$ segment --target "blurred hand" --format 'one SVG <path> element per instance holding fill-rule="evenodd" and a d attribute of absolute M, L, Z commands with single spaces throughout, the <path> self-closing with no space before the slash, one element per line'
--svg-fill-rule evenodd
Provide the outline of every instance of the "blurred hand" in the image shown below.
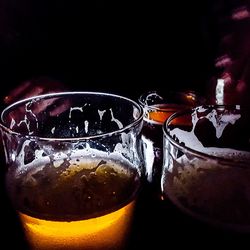
<path fill-rule="evenodd" d="M 29 80 L 23 82 L 18 86 L 12 90 L 10 92 L 7 96 L 5 96 L 3 101 L 5 105 L 9 105 L 19 100 L 35 96 L 44 94 L 61 92 L 67 90 L 66 86 L 62 83 L 56 80 L 46 77 L 41 77 Z M 43 111 L 49 110 L 50 116 L 56 116 L 67 110 L 70 104 L 66 101 L 58 103 L 57 98 L 46 100 L 42 102 L 37 103 L 33 103 L 32 108 L 32 114 L 37 115 Z M 10 118 L 19 122 L 23 120 L 26 113 L 27 115 L 27 110 L 24 110 L 25 107 L 23 107 L 11 112 Z"/>
<path fill-rule="evenodd" d="M 250 12 L 247 6 L 243 4 L 243 6 L 237 8 L 232 11 L 228 21 L 226 22 L 227 26 L 227 31 L 223 33 L 219 47 L 219 55 L 215 61 L 215 66 L 218 71 L 218 75 L 212 78 L 211 83 L 211 90 L 210 94 L 213 98 L 212 102 L 216 102 L 216 88 L 218 91 L 218 79 L 224 80 L 224 86 L 223 93 L 224 97 L 223 104 L 241 104 L 250 103 L 249 93 L 250 87 Z"/>
<path fill-rule="evenodd" d="M 8 105 L 19 100 L 38 95 L 49 93 L 54 93 L 62 91 L 64 91 L 67 89 L 65 85 L 59 81 L 52 79 L 48 77 L 38 77 L 40 78 L 36 78 L 28 80 L 23 82 L 18 86 L 12 90 L 10 92 L 7 96 L 5 96 L 3 102 L 7 105 Z"/>

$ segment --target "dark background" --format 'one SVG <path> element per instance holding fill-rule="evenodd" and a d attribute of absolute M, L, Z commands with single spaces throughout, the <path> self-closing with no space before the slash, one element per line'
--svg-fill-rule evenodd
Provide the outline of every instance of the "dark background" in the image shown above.
<path fill-rule="evenodd" d="M 217 35 L 217 21 L 215 13 L 219 12 L 213 1 L 173 1 L 113 1 L 95 0 L 91 1 L 43 0 L 2 0 L 0 4 L 0 48 L 1 52 L 0 63 L 0 81 L 8 90 L 28 79 L 39 76 L 49 76 L 65 83 L 74 90 L 94 90 L 114 92 L 137 98 L 142 92 L 159 88 L 163 91 L 170 89 L 183 88 L 195 89 L 204 93 L 206 84 L 212 73 L 213 61 L 216 53 Z"/>
<path fill-rule="evenodd" d="M 91 1 L 59 0 L 1 0 L 0 5 L 0 71 L 1 97 L 23 81 L 36 77 L 47 76 L 63 82 L 72 90 L 89 90 L 104 91 L 121 94 L 136 99 L 139 95 L 147 90 L 158 89 L 163 92 L 176 89 L 193 89 L 205 95 L 208 82 L 214 72 L 213 64 L 218 51 L 218 43 L 220 35 L 219 17 L 226 17 L 228 13 L 238 2 L 233 0 L 175 1 L 113 1 L 95 0 Z M 139 207 L 139 222 L 135 225 L 132 248 L 140 249 L 144 244 L 148 247 L 165 244 L 203 248 L 199 243 L 199 239 L 207 246 L 228 246 L 232 243 L 233 237 L 227 235 L 220 238 L 220 232 L 211 237 L 211 231 L 201 230 L 198 225 L 192 232 L 193 222 L 189 220 L 183 224 L 182 218 L 170 208 L 162 210 L 148 202 Z M 1 191 L 3 211 L 1 222 L 4 232 L 1 236 L 1 241 L 8 245 L 7 249 L 24 249 L 23 238 L 13 211 L 7 202 L 7 198 Z M 235 244 L 242 243 L 242 238 L 236 238 Z M 1 168 L 1 183 L 3 183 L 3 176 L 4 168 Z M 159 231 L 160 226 L 164 227 L 163 231 Z"/>

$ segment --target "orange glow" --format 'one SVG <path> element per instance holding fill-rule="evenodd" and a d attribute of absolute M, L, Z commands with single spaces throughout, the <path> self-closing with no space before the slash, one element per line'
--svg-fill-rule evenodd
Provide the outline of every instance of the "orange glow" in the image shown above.
<path fill-rule="evenodd" d="M 150 120 L 152 120 L 160 123 L 164 123 L 164 122 L 168 117 L 174 113 L 174 112 L 172 109 L 171 111 L 167 110 L 165 111 L 150 112 L 148 115 Z"/>
<path fill-rule="evenodd" d="M 174 104 L 163 104 L 159 105 L 155 105 L 155 109 L 154 109 L 150 112 L 147 113 L 148 119 L 155 122 L 162 124 L 173 114 L 176 112 L 186 109 L 189 106 Z M 188 126 L 192 125 L 192 123 L 191 119 L 187 116 L 184 116 L 180 118 L 179 117 L 172 120 L 171 123 L 173 125 L 177 125 Z"/>
<path fill-rule="evenodd" d="M 181 110 L 185 108 L 187 108 L 188 107 L 184 105 L 172 104 L 160 104 L 158 105 L 152 106 L 152 108 L 151 112 L 148 113 L 148 119 L 152 120 L 159 123 L 163 124 L 167 118 L 174 113 Z"/>
<path fill-rule="evenodd" d="M 111 213 L 99 217 L 78 221 L 65 222 L 59 221 L 50 221 L 39 219 L 20 213 L 20 217 L 24 225 L 24 227 L 27 238 L 33 249 L 43 250 L 48 249 L 52 250 L 56 249 L 60 250 L 67 249 L 73 250 L 82 249 L 82 250 L 89 249 L 121 249 L 124 241 L 128 232 L 135 202 L 132 202 L 120 209 Z"/>

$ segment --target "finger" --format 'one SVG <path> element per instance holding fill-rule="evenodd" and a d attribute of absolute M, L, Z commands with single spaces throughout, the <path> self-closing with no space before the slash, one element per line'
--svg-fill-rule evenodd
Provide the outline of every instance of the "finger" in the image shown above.
<path fill-rule="evenodd" d="M 44 111 L 46 111 L 49 107 L 55 103 L 58 98 L 48 98 L 50 99 L 46 99 L 41 101 L 35 102 L 30 105 L 32 105 L 30 111 L 31 109 L 31 112 L 35 115 L 37 115 Z"/>
<path fill-rule="evenodd" d="M 35 115 L 39 115 L 41 112 L 45 112 L 49 114 L 49 116 L 57 116 L 59 115 L 70 108 L 70 104 L 71 104 L 70 100 L 61 98 L 59 97 L 54 97 L 56 98 L 51 98 L 40 101 L 42 102 L 34 103 L 35 105 L 32 106 L 32 111 Z"/>
<path fill-rule="evenodd" d="M 230 87 L 234 85 L 235 87 L 236 85 L 238 80 L 242 78 L 242 76 L 246 62 L 247 59 L 244 57 L 243 57 L 236 60 L 232 61 L 233 62 L 226 67 L 225 68 L 222 74 L 222 76 L 221 78 L 225 79 L 225 87 Z"/>
<path fill-rule="evenodd" d="M 8 95 L 4 97 L 4 102 L 5 104 L 9 104 L 13 102 L 17 99 L 18 99 L 18 97 L 22 95 L 22 93 L 26 91 L 31 86 L 31 82 L 30 81 L 26 81 L 19 86 L 12 90 Z"/>
<path fill-rule="evenodd" d="M 26 98 L 38 95 L 41 95 L 43 92 L 44 90 L 45 89 L 40 86 L 36 86 L 32 88 L 30 89 L 32 90 L 27 91 L 24 95 L 23 94 L 21 98 L 23 99 L 27 99 Z"/>
<path fill-rule="evenodd" d="M 30 112 L 29 107 L 23 106 L 21 106 L 16 109 L 17 110 L 12 111 L 11 116 L 10 114 L 11 119 L 18 120 L 22 120 L 24 115 L 27 113 L 25 112 Z M 24 95 L 22 95 L 23 100 L 24 99 L 29 97 L 33 95 L 33 96 L 41 94 L 43 91 L 44 90 L 40 87 L 36 86 L 36 87 L 29 91 Z M 17 97 L 15 96 L 11 96 L 11 102 L 13 102 L 15 101 Z M 19 92 L 22 93 L 23 91 Z M 28 86 L 30 85 L 25 85 Z M 25 89 L 27 89 L 26 87 Z"/>
<path fill-rule="evenodd" d="M 40 78 L 35 78 L 28 81 L 26 81 L 21 84 L 9 93 L 4 99 L 4 103 L 8 105 L 20 99 L 22 99 L 33 96 L 47 93 L 56 92 L 62 91 L 66 89 L 65 85 L 60 82 L 61 81 L 54 80 L 48 77 L 38 77 Z"/>
<path fill-rule="evenodd" d="M 245 60 L 238 60 L 236 64 L 235 62 L 230 69 L 232 71 L 230 72 L 226 72 L 222 75 L 222 79 L 224 79 L 224 100 L 225 104 L 240 104 L 248 102 L 248 96 L 247 98 L 248 88 L 248 84 L 250 84 L 250 61 L 245 58 L 243 59 Z"/>
<path fill-rule="evenodd" d="M 232 65 L 232 61 L 231 57 L 227 54 L 225 54 L 221 56 L 216 59 L 215 63 L 215 67 L 218 68 L 223 69 L 224 67 L 224 69 Z"/>
<path fill-rule="evenodd" d="M 247 6 L 243 5 L 244 6 L 241 6 L 238 8 L 234 10 L 233 11 L 231 16 L 232 20 L 236 21 L 240 21 L 250 18 L 250 14 L 248 9 Z"/>
<path fill-rule="evenodd" d="M 17 132 L 20 131 L 25 132 L 25 131 L 29 134 L 33 134 L 37 131 L 39 118 L 40 116 L 42 119 L 44 111 L 48 116 L 46 117 L 52 117 L 57 116 L 61 114 L 70 108 L 70 101 L 57 97 L 52 98 L 41 100 L 35 100 L 37 101 L 32 100 L 26 104 L 14 110 L 9 113 L 8 117 L 6 117 L 6 121 L 9 125 L 10 129 L 12 129 Z"/>
<path fill-rule="evenodd" d="M 58 105 L 51 110 L 50 110 L 49 114 L 51 115 L 49 116 L 57 116 L 64 112 L 70 108 L 70 102 L 69 100 L 65 100 L 64 102 Z"/>

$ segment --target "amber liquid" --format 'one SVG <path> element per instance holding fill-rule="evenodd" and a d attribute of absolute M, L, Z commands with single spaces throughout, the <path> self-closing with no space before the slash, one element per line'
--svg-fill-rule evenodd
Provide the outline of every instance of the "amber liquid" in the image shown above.
<path fill-rule="evenodd" d="M 134 204 L 132 201 L 131 203 L 118 210 L 108 214 L 90 219 L 75 221 L 57 221 L 45 220 L 33 217 L 20 213 L 20 217 L 25 229 L 26 235 L 33 249 L 122 249 L 124 237 L 128 232 Z"/>
<path fill-rule="evenodd" d="M 70 165 L 64 164 L 58 167 L 53 167 L 49 165 L 42 166 L 37 166 L 26 172 L 14 177 L 13 173 L 9 173 L 8 178 L 8 187 L 15 205 L 20 215 L 27 239 L 32 249 L 84 249 L 124 249 L 126 245 L 133 215 L 135 200 L 140 184 L 138 173 L 130 165 L 121 165 L 120 163 L 107 159 L 94 158 L 83 162 L 74 161 L 76 162 Z"/>

